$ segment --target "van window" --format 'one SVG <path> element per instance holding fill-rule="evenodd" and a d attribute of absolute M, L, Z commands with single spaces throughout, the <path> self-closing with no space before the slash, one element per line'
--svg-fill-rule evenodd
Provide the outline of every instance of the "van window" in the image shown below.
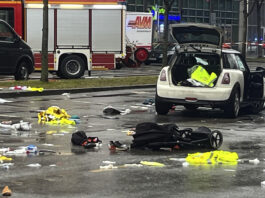
<path fill-rule="evenodd" d="M 0 19 L 4 20 L 5 21 L 13 28 L 14 28 L 14 9 L 12 8 L 0 8 Z"/>
<path fill-rule="evenodd" d="M 9 26 L 2 22 L 1 24 L 0 22 L 0 41 L 2 41 L 13 42 L 15 38 L 15 34 L 14 34 Z"/>

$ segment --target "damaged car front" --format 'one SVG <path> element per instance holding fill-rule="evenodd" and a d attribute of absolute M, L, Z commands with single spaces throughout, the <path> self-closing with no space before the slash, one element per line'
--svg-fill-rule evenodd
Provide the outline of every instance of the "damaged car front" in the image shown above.
<path fill-rule="evenodd" d="M 177 24 L 172 26 L 171 34 L 176 40 L 180 46 L 178 50 L 171 59 L 170 65 L 163 68 L 160 73 L 157 83 L 156 100 L 156 112 L 163 115 L 168 113 L 172 105 L 182 105 L 188 109 L 193 110 L 201 106 L 209 106 L 215 108 L 222 108 L 229 117 L 237 117 L 241 104 L 246 97 L 246 87 L 244 87 L 246 78 L 250 72 L 246 64 L 240 68 L 244 61 L 239 52 L 229 49 L 222 49 L 222 32 L 219 28 L 203 24 Z"/>

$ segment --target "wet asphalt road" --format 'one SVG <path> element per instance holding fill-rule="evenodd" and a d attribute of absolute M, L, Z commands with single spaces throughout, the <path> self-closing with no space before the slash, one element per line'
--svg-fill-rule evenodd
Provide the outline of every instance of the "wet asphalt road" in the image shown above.
<path fill-rule="evenodd" d="M 145 99 L 154 97 L 155 89 L 136 89 L 135 90 L 109 91 L 93 93 L 72 94 L 68 97 L 60 95 L 54 96 L 15 98 L 10 99 L 12 103 L 0 104 L 0 121 L 7 120 L 23 120 L 32 122 L 32 130 L 28 132 L 16 132 L 1 128 L 0 135 L 0 147 L 10 147 L 14 148 L 34 144 L 40 149 L 50 149 L 57 153 L 52 154 L 25 156 L 12 156 L 14 165 L 7 170 L 0 167 L 0 189 L 8 185 L 13 192 L 12 197 L 25 197 L 29 198 L 48 197 L 64 198 L 69 197 L 169 197 L 264 197 L 265 190 L 260 183 L 265 180 L 265 117 L 265 110 L 257 115 L 249 115 L 242 112 L 237 119 L 229 119 L 225 118 L 222 111 L 203 108 L 193 111 L 187 111 L 183 107 L 179 107 L 165 116 L 159 116 L 154 113 L 154 106 L 148 106 L 146 111 L 140 111 L 134 106 L 141 106 Z M 110 152 L 107 145 L 110 140 L 117 140 L 130 146 L 132 137 L 123 132 L 134 127 L 140 122 L 175 123 L 181 128 L 190 127 L 195 129 L 200 126 L 206 126 L 213 130 L 216 129 L 222 131 L 224 138 L 224 142 L 220 150 L 237 152 L 240 159 L 260 159 L 260 164 L 242 163 L 235 165 L 182 166 L 182 162 L 173 161 L 169 158 L 185 158 L 190 153 L 208 151 L 199 149 L 168 151 L 145 151 L 137 150 Z M 78 115 L 82 122 L 74 127 L 37 125 L 37 111 L 46 109 L 53 104 L 65 109 L 71 115 Z M 71 133 L 78 130 L 84 130 L 88 136 L 97 136 L 103 141 L 102 148 L 87 150 L 71 144 Z M 129 108 L 133 111 L 129 114 L 109 119 L 103 116 L 103 108 L 110 105 L 121 110 Z M 164 163 L 165 167 L 123 167 L 120 165 L 138 163 L 142 160 Z M 110 170 L 102 170 L 98 168 L 103 165 L 103 161 L 114 161 L 119 168 Z M 38 168 L 25 166 L 34 163 L 38 163 L 42 166 Z"/>

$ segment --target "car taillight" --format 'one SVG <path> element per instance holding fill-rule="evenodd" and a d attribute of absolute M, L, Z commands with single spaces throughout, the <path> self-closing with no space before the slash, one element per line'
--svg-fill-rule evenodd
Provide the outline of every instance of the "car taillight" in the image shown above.
<path fill-rule="evenodd" d="M 230 84 L 230 77 L 229 73 L 225 73 L 222 80 L 222 84 Z"/>
<path fill-rule="evenodd" d="M 166 71 L 164 70 L 163 69 L 160 75 L 160 81 L 166 81 L 167 80 L 166 75 Z"/>

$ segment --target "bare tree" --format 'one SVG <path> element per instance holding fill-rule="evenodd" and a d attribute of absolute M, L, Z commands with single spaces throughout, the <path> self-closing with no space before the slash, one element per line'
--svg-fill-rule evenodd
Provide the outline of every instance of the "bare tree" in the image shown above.
<path fill-rule="evenodd" d="M 261 9 L 263 5 L 264 0 L 256 0 L 257 17 L 257 33 L 258 49 L 258 57 L 262 57 L 262 53 L 261 38 Z"/>
<path fill-rule="evenodd" d="M 168 62 L 167 55 L 167 50 L 169 45 L 168 40 L 169 26 L 168 22 L 168 18 L 169 12 L 174 2 L 174 0 L 163 0 L 165 12 L 164 15 L 164 27 L 163 44 L 163 55 L 162 66 L 166 66 Z"/>
<path fill-rule="evenodd" d="M 43 28 L 42 33 L 43 31 L 42 38 L 42 52 L 41 61 L 42 65 L 41 72 L 41 78 L 40 80 L 44 82 L 48 82 L 48 0 L 43 0 Z"/>

